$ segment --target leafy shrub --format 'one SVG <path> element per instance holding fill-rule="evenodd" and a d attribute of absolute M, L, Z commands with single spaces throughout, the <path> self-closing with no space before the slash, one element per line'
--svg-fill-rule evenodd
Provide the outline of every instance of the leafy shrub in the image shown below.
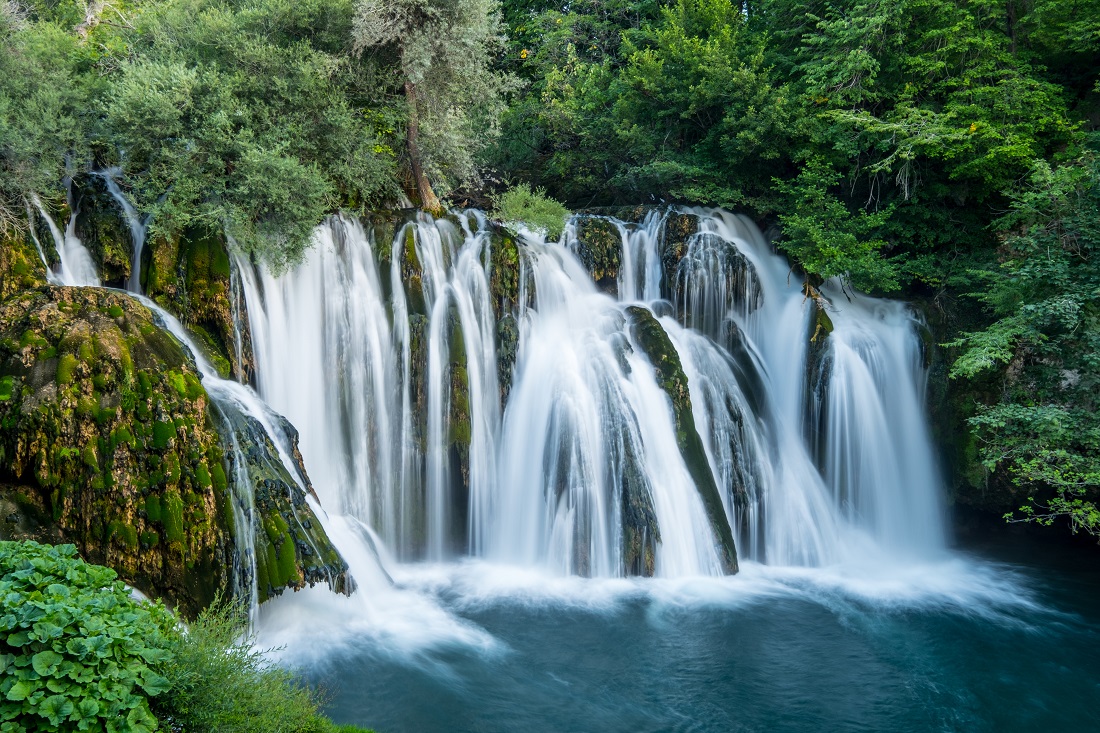
<path fill-rule="evenodd" d="M 493 216 L 502 221 L 513 224 L 521 223 L 545 235 L 547 239 L 554 240 L 561 236 L 565 222 L 570 213 L 566 207 L 557 201 L 547 196 L 543 188 L 532 189 L 528 184 L 522 183 L 511 188 L 496 198 Z"/>
<path fill-rule="evenodd" d="M 175 624 L 172 615 L 160 604 L 138 604 L 110 569 L 85 563 L 71 544 L 53 547 L 33 543 L 0 542 L 0 718 L 2 731 L 94 731 L 148 733 L 159 726 L 149 707 L 149 699 L 168 690 L 169 681 L 156 670 L 170 658 L 166 649 Z"/>
<path fill-rule="evenodd" d="M 113 570 L 83 562 L 73 545 L 49 546 L 31 542 L 0 542 L 0 729 L 2 733 L 73 731 L 117 733 L 153 733 L 165 722 L 170 730 L 191 733 L 357 733 L 355 726 L 337 726 L 318 712 L 319 698 L 288 671 L 273 666 L 246 642 L 243 616 L 235 604 L 217 602 L 186 629 L 162 604 L 136 602 Z"/>

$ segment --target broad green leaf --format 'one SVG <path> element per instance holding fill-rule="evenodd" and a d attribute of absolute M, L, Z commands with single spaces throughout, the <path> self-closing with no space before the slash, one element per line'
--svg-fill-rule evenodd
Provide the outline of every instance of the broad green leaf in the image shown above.
<path fill-rule="evenodd" d="M 35 670 L 39 675 L 46 676 L 54 674 L 58 669 L 63 660 L 62 656 L 51 650 L 46 650 L 32 656 L 32 663 Z"/>
<path fill-rule="evenodd" d="M 39 708 L 39 714 L 46 718 L 55 726 L 59 725 L 73 712 L 74 708 L 73 701 L 62 695 L 53 695 L 43 700 Z"/>
<path fill-rule="evenodd" d="M 8 692 L 6 696 L 8 700 L 16 702 L 26 700 L 35 691 L 36 687 L 33 683 L 25 680 L 18 680 Z"/>

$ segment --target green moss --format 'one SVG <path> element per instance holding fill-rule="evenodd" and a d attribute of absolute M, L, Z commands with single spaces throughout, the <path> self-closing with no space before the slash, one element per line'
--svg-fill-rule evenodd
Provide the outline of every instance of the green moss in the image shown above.
<path fill-rule="evenodd" d="M 301 581 L 297 565 L 297 559 L 293 540 L 288 534 L 284 539 L 280 547 L 278 554 L 278 563 L 279 585 L 284 586 L 292 582 L 297 583 Z"/>
<path fill-rule="evenodd" d="M 195 477 L 198 484 L 201 488 L 208 489 L 212 487 L 212 481 L 209 469 L 205 463 L 197 463 L 195 470 Z"/>
<path fill-rule="evenodd" d="M 159 535 L 153 531 L 144 531 L 140 533 L 139 538 L 141 546 L 145 548 L 152 548 L 157 546 L 159 542 Z"/>
<path fill-rule="evenodd" d="M 127 548 L 134 549 L 138 547 L 138 534 L 136 528 L 129 524 L 119 521 L 110 521 L 107 527 L 107 542 L 116 539 Z"/>
<path fill-rule="evenodd" d="M 85 340 L 80 343 L 77 352 L 81 361 L 91 364 L 95 361 L 95 350 L 93 345 L 89 340 Z"/>
<path fill-rule="evenodd" d="M 165 374 L 165 377 L 169 384 L 181 398 L 187 398 L 187 384 L 183 374 L 179 372 L 171 371 Z"/>
<path fill-rule="evenodd" d="M 71 354 L 65 354 L 60 357 L 56 373 L 56 379 L 59 384 L 66 385 L 72 382 L 74 374 L 79 362 L 76 357 Z"/>
<path fill-rule="evenodd" d="M 181 467 L 178 455 L 173 451 L 169 451 L 164 458 L 164 470 L 166 481 L 172 484 L 178 483 L 181 477 Z"/>
<path fill-rule="evenodd" d="M 149 373 L 143 370 L 136 373 L 140 394 L 147 399 L 152 396 L 152 382 Z"/>
<path fill-rule="evenodd" d="M 162 521 L 165 531 L 165 538 L 170 543 L 178 542 L 182 543 L 185 538 L 183 515 L 183 501 L 178 491 L 171 489 L 164 493 Z"/>
<path fill-rule="evenodd" d="M 119 318 L 123 316 L 123 309 L 119 305 L 115 304 L 107 308 L 107 313 L 113 318 Z"/>
<path fill-rule="evenodd" d="M 161 522 L 163 517 L 162 504 L 159 496 L 155 495 L 151 495 L 145 499 L 145 509 L 148 520 L 156 522 Z"/>
<path fill-rule="evenodd" d="M 49 345 L 47 341 L 32 330 L 29 329 L 24 331 L 19 342 L 19 346 L 22 348 L 32 345 L 41 348 Z"/>
<path fill-rule="evenodd" d="M 273 544 L 279 542 L 280 538 L 284 537 L 288 531 L 289 527 L 283 518 L 278 513 L 272 513 L 264 517 L 263 526 L 268 538 Z"/>
<path fill-rule="evenodd" d="M 186 373 L 184 377 L 186 388 L 185 394 L 188 399 L 195 400 L 204 395 L 205 391 L 199 379 L 191 373 Z"/>
<path fill-rule="evenodd" d="M 153 425 L 153 448 L 161 450 L 167 448 L 171 440 L 176 434 L 175 426 L 171 423 L 160 421 L 156 421 Z"/>
<path fill-rule="evenodd" d="M 8 401 L 12 398 L 14 390 L 14 378 L 9 375 L 0 377 L 0 401 Z"/>
<path fill-rule="evenodd" d="M 89 441 L 85 446 L 82 456 L 85 465 L 95 471 L 99 471 L 99 465 L 96 448 L 97 446 L 97 441 Z"/>
<path fill-rule="evenodd" d="M 227 478 L 223 467 L 220 462 L 215 462 L 210 469 L 210 476 L 214 487 L 220 494 L 224 494 L 227 490 Z"/>

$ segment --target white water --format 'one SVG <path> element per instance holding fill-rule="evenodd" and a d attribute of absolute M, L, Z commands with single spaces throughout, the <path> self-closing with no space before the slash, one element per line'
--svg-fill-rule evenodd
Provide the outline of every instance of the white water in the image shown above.
<path fill-rule="evenodd" d="M 141 293 L 141 271 L 142 255 L 145 241 L 148 222 L 148 217 L 140 216 L 131 202 L 122 191 L 117 182 L 117 176 L 121 173 L 121 169 L 116 167 L 97 173 L 104 181 L 109 192 L 121 208 L 130 231 L 132 245 L 131 270 L 126 286 L 127 290 L 134 293 Z"/>
<path fill-rule="evenodd" d="M 59 266 L 55 271 L 47 266 L 47 280 L 52 284 L 66 286 L 97 286 L 101 283 L 93 258 L 76 233 L 76 221 L 80 203 L 73 198 L 71 179 L 66 179 L 67 198 L 70 215 L 65 231 L 61 231 L 37 195 L 31 193 L 30 200 L 49 228 L 59 260 Z M 46 261 L 42 246 L 35 235 L 34 240 L 45 265 Z M 32 220 L 30 231 L 34 232 L 34 224 Z"/>
<path fill-rule="evenodd" d="M 668 335 L 687 376 L 696 425 L 742 559 L 780 566 L 827 566 L 878 553 L 928 557 L 944 549 L 938 478 L 922 410 L 924 374 L 914 320 L 905 305 L 824 289 L 835 327 L 818 362 L 830 368 L 809 375 L 810 313 L 815 304 L 804 297 L 801 282 L 748 220 L 722 211 L 692 210 L 700 223 L 673 278 L 662 271 L 664 217 L 652 213 L 640 226 L 616 222 L 624 239 L 617 300 L 599 291 L 577 258 L 572 226 L 559 245 L 529 234 L 521 249 L 519 344 L 507 405 L 500 404 L 493 314 L 489 297 L 489 239 L 478 217 L 463 216 L 460 227 L 423 216 L 395 235 L 385 284 L 370 234 L 356 222 L 334 218 L 317 230 L 317 244 L 301 266 L 281 276 L 238 262 L 253 335 L 259 393 L 302 430 L 302 451 L 324 506 L 369 526 L 403 559 L 444 559 L 467 555 L 558 573 L 613 577 L 642 570 L 637 557 L 627 558 L 630 496 L 649 506 L 653 516 L 642 522 L 642 545 L 655 545 L 653 573 L 667 577 L 721 574 L 717 540 L 677 442 L 672 405 L 629 327 L 628 303 L 650 308 Z M 468 430 L 468 453 L 450 442 L 463 426 Z M 809 446 L 808 432 L 825 437 Z"/>

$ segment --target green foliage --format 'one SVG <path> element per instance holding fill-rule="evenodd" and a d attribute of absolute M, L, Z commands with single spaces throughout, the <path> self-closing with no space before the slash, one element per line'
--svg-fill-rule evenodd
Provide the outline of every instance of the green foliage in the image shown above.
<path fill-rule="evenodd" d="M 504 106 L 503 96 L 512 84 L 508 76 L 493 68 L 491 63 L 501 44 L 500 10 L 498 0 L 468 0 L 459 3 L 446 0 L 358 0 L 352 37 L 357 50 L 370 52 L 391 60 L 390 76 L 393 92 L 403 90 L 407 104 L 407 128 L 415 124 L 418 130 L 406 151 L 409 166 L 422 166 L 433 187 L 445 192 L 476 177 L 478 155 L 497 133 L 497 122 Z"/>
<path fill-rule="evenodd" d="M 276 264 L 295 260 L 309 243 L 312 228 L 341 202 L 357 205 L 377 201 L 395 190 L 391 160 L 374 152 L 379 145 L 365 117 L 355 108 L 367 101 L 353 85 L 368 71 L 344 53 L 350 33 L 351 3 L 290 3 L 285 0 L 262 0 L 257 3 L 224 3 L 207 0 L 178 0 L 141 6 L 132 31 L 123 34 L 130 51 L 114 76 L 102 109 L 112 145 L 126 152 L 122 162 L 141 210 L 153 214 L 153 233 L 171 234 L 192 227 L 227 231 L 239 247 L 262 254 Z"/>
<path fill-rule="evenodd" d="M 59 199 L 63 191 L 61 182 L 66 170 L 66 156 L 83 157 L 88 149 L 88 106 L 100 83 L 94 74 L 89 74 L 91 60 L 87 49 L 61 27 L 53 22 L 30 22 L 6 12 L 14 5 L 5 3 L 0 11 L 0 232 L 26 226 L 26 197 L 35 192 L 47 199 Z"/>
<path fill-rule="evenodd" d="M 189 733 L 272 733 L 281 731 L 298 733 L 354 731 L 359 729 L 335 726 L 317 713 L 317 695 L 301 685 L 289 671 L 274 666 L 244 638 L 245 624 L 240 607 L 227 603 L 216 603 L 192 624 L 186 634 L 176 635 L 170 649 L 171 657 L 164 670 L 171 687 L 157 702 L 158 712 L 164 710 L 163 718 L 181 721 Z"/>
<path fill-rule="evenodd" d="M 159 726 L 149 707 L 149 699 L 167 691 L 169 682 L 160 672 L 169 656 L 166 650 L 175 620 L 161 605 L 139 605 L 111 569 L 83 563 L 72 545 L 53 547 L 32 543 L 0 542 L 0 633 L 5 638 L 0 644 L 0 716 L 7 731 L 111 731 L 145 733 L 156 730 Z"/>
<path fill-rule="evenodd" d="M 1057 167 L 1037 161 L 1027 185 L 1015 194 L 1012 210 L 996 224 L 1007 233 L 1001 246 L 1002 260 L 999 269 L 975 273 L 986 289 L 971 296 L 990 310 L 995 319 L 986 329 L 964 334 L 948 346 L 962 349 L 951 370 L 952 378 L 976 378 L 999 371 L 1005 386 L 997 402 L 982 406 L 970 422 L 981 443 L 980 456 L 988 471 L 1006 470 L 1014 483 L 1027 488 L 1031 496 L 1019 512 L 1022 519 L 1050 524 L 1057 518 L 1067 517 L 1072 529 L 1100 535 L 1100 403 L 1096 402 L 1100 381 L 1100 163 L 1095 152 L 1086 149 L 1077 159 Z"/>
<path fill-rule="evenodd" d="M 361 729 L 335 725 L 318 713 L 318 695 L 301 685 L 291 673 L 272 665 L 244 639 L 245 626 L 238 606 L 217 602 L 186 629 L 162 604 L 136 602 L 113 570 L 81 561 L 72 544 L 53 547 L 30 542 L 0 542 L 0 707 L 3 731 L 149 733 L 167 728 L 195 733 L 353 733 Z M 155 543 L 157 538 L 142 536 L 142 542 Z"/>
<path fill-rule="evenodd" d="M 532 190 L 528 184 L 522 183 L 506 190 L 495 199 L 493 217 L 510 224 L 523 224 L 542 234 L 549 240 L 555 240 L 561 235 L 570 212 L 564 205 L 547 196 L 544 189 L 538 188 Z"/>

